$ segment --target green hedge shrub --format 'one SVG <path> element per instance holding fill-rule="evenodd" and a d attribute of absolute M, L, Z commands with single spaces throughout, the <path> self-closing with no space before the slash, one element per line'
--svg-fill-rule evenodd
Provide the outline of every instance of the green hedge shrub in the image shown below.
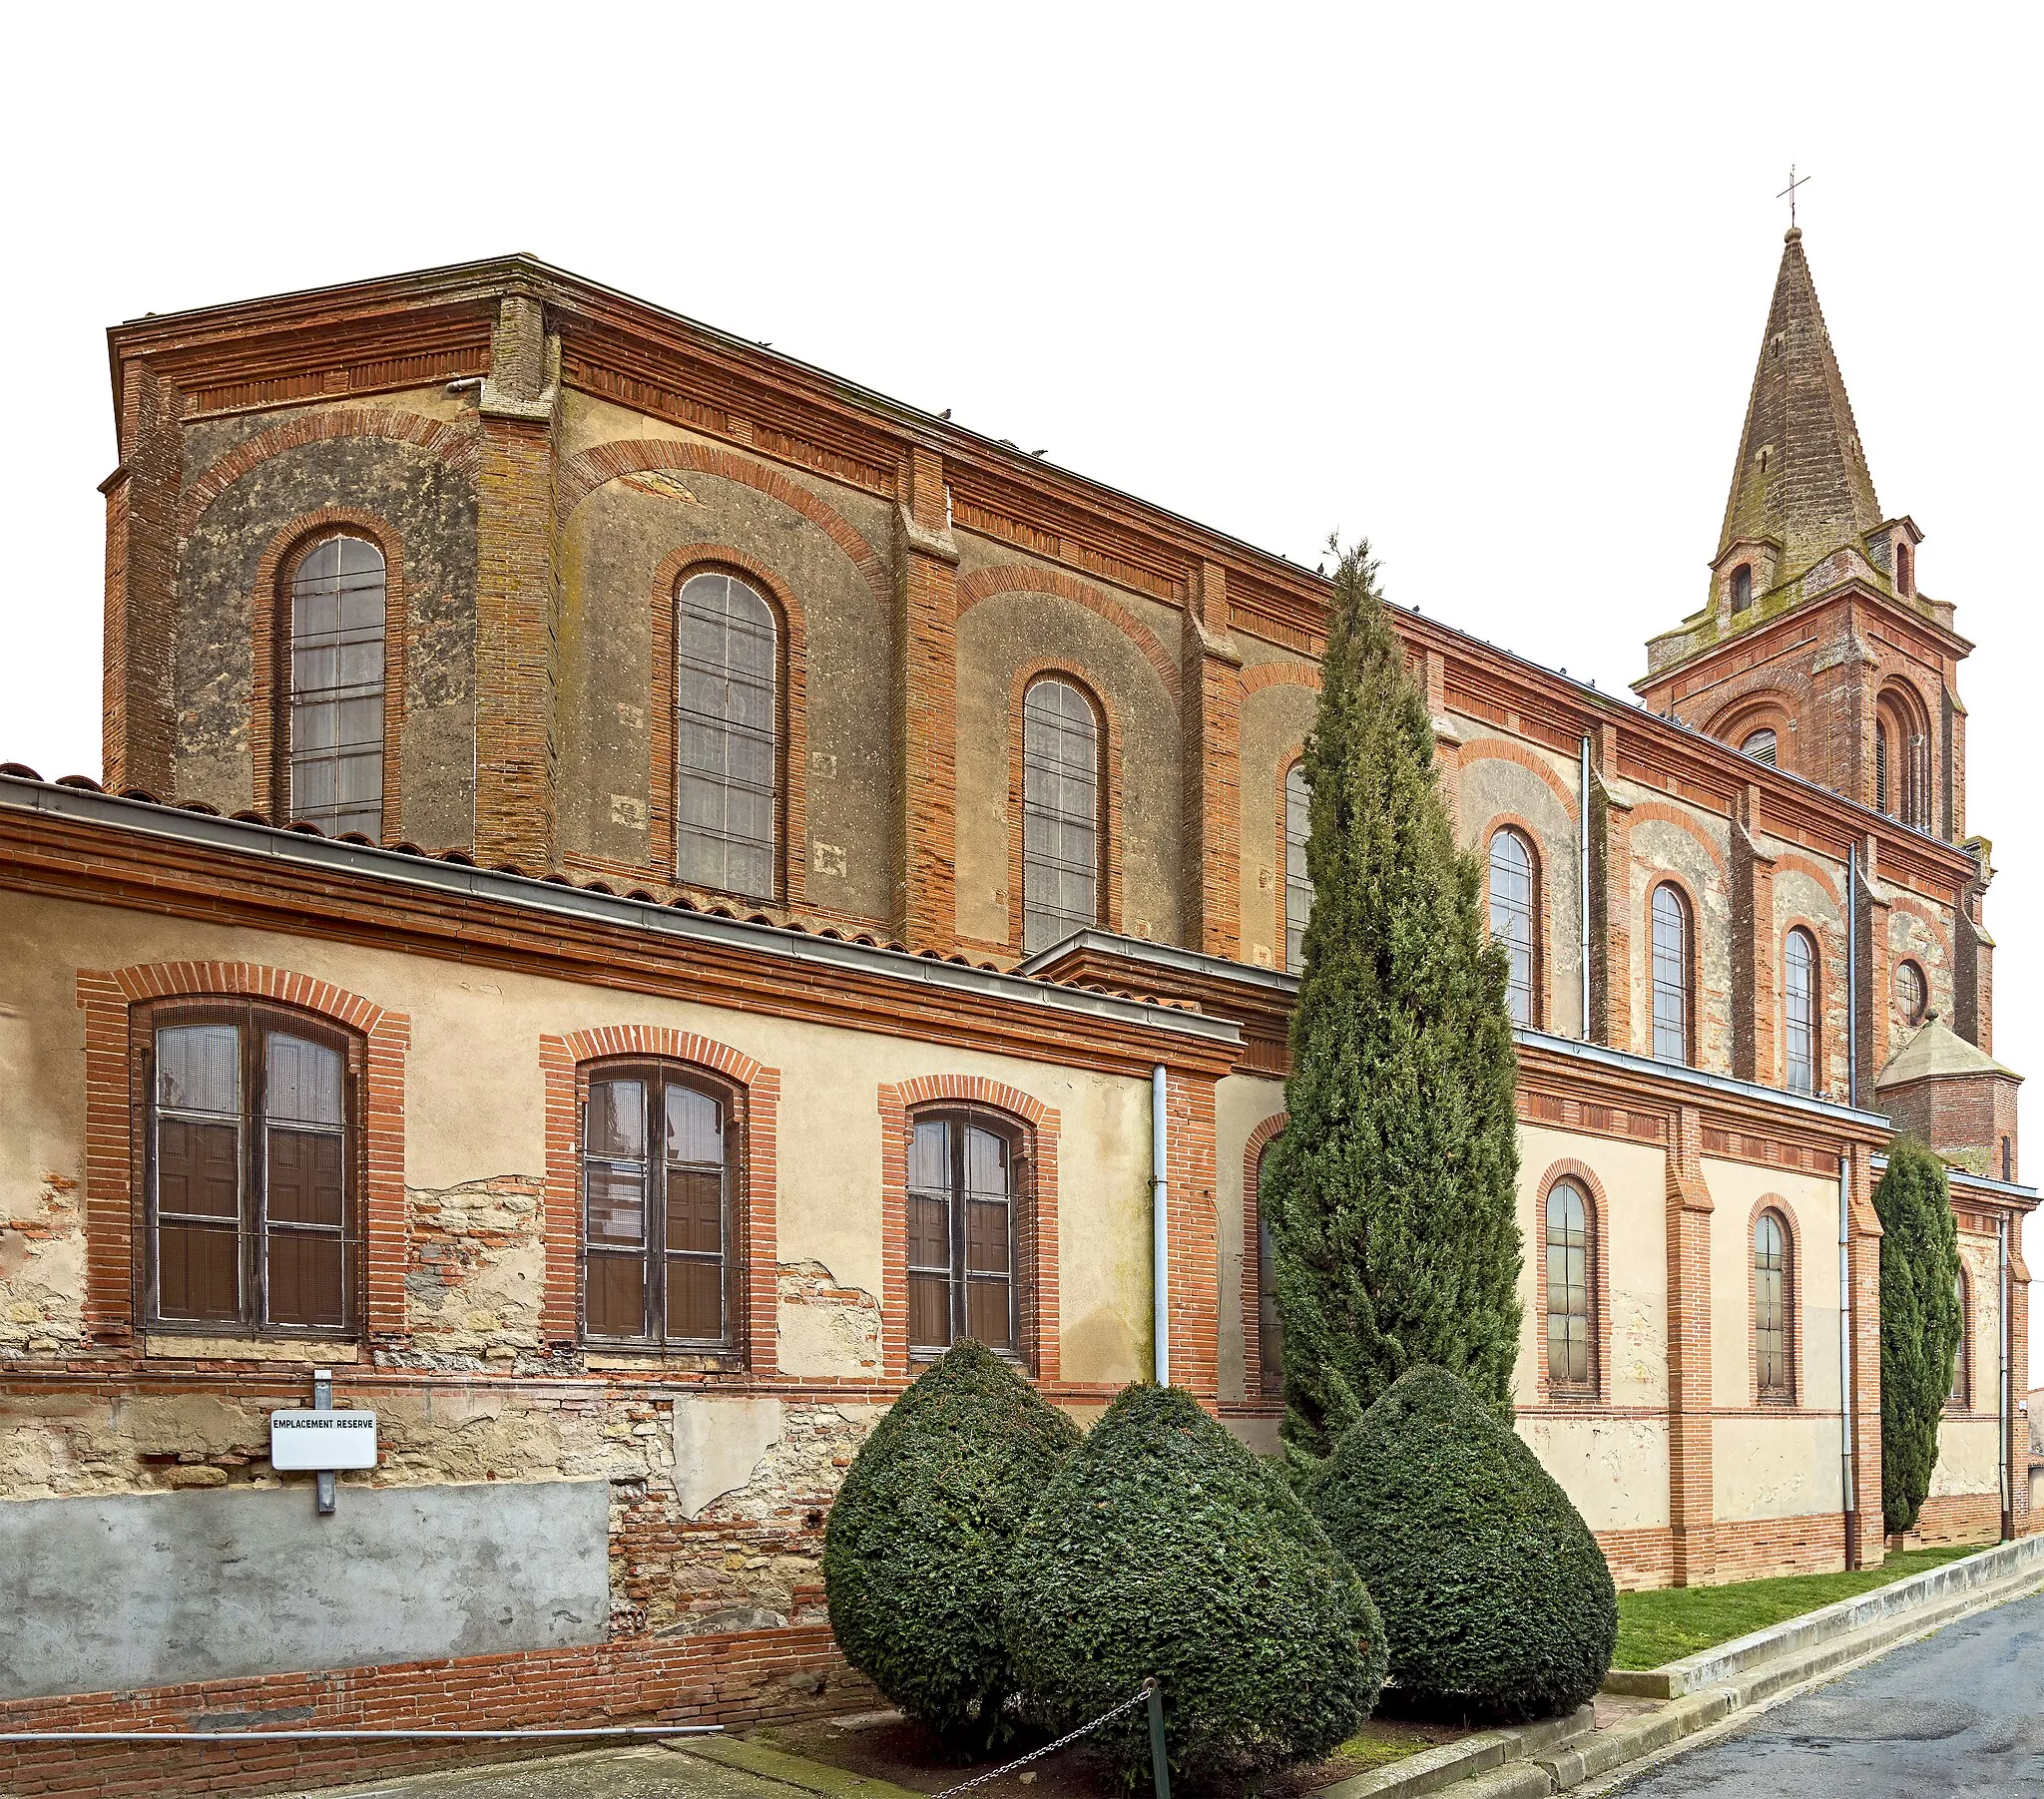
<path fill-rule="evenodd" d="M 1402 1697 L 1483 1715 L 1524 1717 L 1569 1711 L 1596 1693 L 1611 1662 L 1617 1631 L 1616 1593 L 1604 1557 L 1580 1515 L 1524 1443 L 1469 1388 L 1443 1369 L 1422 1366 L 1403 1375 L 1340 1436 L 1329 1458 L 1301 1479 L 1305 1498 L 1380 1606 L 1390 1646 L 1390 1676 Z"/>
<path fill-rule="evenodd" d="M 1385 1665 L 1384 1631 L 1368 1593 L 1284 1481 L 1179 1389 L 1143 1384 L 1125 1390 L 1044 1492 L 1014 1548 L 1003 1595 L 1004 1634 L 1032 1716 L 1053 1733 L 1075 1728 L 1136 1691 L 1152 1674 L 1162 1679 L 1172 1765 L 1195 1780 L 1248 1778 L 1333 1749 L 1363 1722 L 1374 1703 Z M 1132 1783 L 1148 1775 L 1146 1713 L 1140 1707 L 1097 1737 Z"/>
<path fill-rule="evenodd" d="M 925 1724 L 963 1757 L 986 1752 L 1014 1730 L 1019 1714 L 1015 1680 L 998 1626 L 1001 1579 L 1014 1538 L 1055 1471 L 1081 1442 L 1070 1419 L 1041 1400 L 1014 1370 L 981 1344 L 960 1342 L 906 1390 L 863 1443 L 829 1512 L 822 1564 L 830 1623 L 841 1650 L 904 1714 Z"/>
<path fill-rule="evenodd" d="M 1880 1249 L 1880 1370 L 1882 1413 L 1882 1498 L 1886 1530 L 1897 1535 L 1914 1529 L 1938 1459 L 1940 1425 L 1951 1393 L 1962 1324 L 1957 1290 L 1960 1268 L 1947 1174 L 1942 1160 L 1922 1142 L 1902 1136 L 1891 1145 L 1885 1171 L 1874 1195 L 1874 1206 L 1883 1230 Z"/>

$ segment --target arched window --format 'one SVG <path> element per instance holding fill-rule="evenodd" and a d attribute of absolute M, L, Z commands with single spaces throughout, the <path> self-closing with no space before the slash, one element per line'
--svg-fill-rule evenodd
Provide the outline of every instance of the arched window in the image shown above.
<path fill-rule="evenodd" d="M 775 891 L 778 791 L 777 624 L 772 610 L 758 591 L 738 576 L 714 570 L 689 575 L 678 590 L 676 643 L 677 878 L 687 884 L 758 898 L 771 898 Z"/>
<path fill-rule="evenodd" d="M 1744 740 L 1741 746 L 1743 753 L 1766 766 L 1776 766 L 1778 762 L 1778 735 L 1773 729 L 1764 727 L 1753 731 Z"/>
<path fill-rule="evenodd" d="M 1876 720 L 1874 734 L 1874 765 L 1875 809 L 1884 814 L 1891 814 L 1890 772 L 1891 758 L 1889 736 L 1885 722 Z"/>
<path fill-rule="evenodd" d="M 1591 1214 L 1587 1196 L 1575 1181 L 1565 1179 L 1555 1182 L 1546 1199 L 1545 1240 L 1548 1379 L 1551 1388 L 1588 1391 L 1594 1389 Z"/>
<path fill-rule="evenodd" d="M 381 549 L 362 538 L 340 535 L 316 543 L 298 561 L 290 585 L 287 722 L 289 817 L 314 824 L 329 833 L 358 832 L 375 840 L 382 832 L 386 570 Z"/>
<path fill-rule="evenodd" d="M 1282 1321 L 1278 1307 L 1275 1239 L 1270 1208 L 1263 1199 L 1270 1153 L 1268 1144 L 1258 1161 L 1259 1210 L 1258 1215 L 1257 1276 L 1259 1331 L 1259 1388 L 1265 1397 L 1276 1397 L 1282 1394 Z"/>
<path fill-rule="evenodd" d="M 1898 594 L 1907 597 L 1913 594 L 1912 551 L 1906 542 L 1898 541 L 1895 546 L 1895 584 Z"/>
<path fill-rule="evenodd" d="M 1733 571 L 1731 579 L 1731 603 L 1734 614 L 1742 613 L 1750 608 L 1753 602 L 1753 579 L 1751 565 L 1741 564 Z"/>
<path fill-rule="evenodd" d="M 1492 835 L 1489 856 L 1489 927 L 1492 938 L 1504 946 L 1508 960 L 1507 1009 L 1514 1025 L 1532 1029 L 1538 1022 L 1536 974 L 1537 941 L 1534 851 L 1523 835 L 1512 828 L 1501 828 Z"/>
<path fill-rule="evenodd" d="M 1962 1266 L 1955 1275 L 1955 1299 L 1958 1313 L 1959 1329 L 1954 1361 L 1953 1383 L 1949 1399 L 1950 1408 L 1959 1411 L 1969 1410 L 1971 1402 L 1971 1370 L 1970 1363 L 1972 1336 L 1970 1309 L 1970 1287 L 1965 1271 Z"/>
<path fill-rule="evenodd" d="M 1905 959 L 1896 965 L 1893 978 L 1894 1017 L 1903 1028 L 1913 1029 L 1922 1023 L 1927 1007 L 1927 989 L 1924 975 L 1917 962 Z"/>
<path fill-rule="evenodd" d="M 1808 931 L 1800 927 L 1790 929 L 1786 940 L 1784 966 L 1785 1038 L 1787 1085 L 1790 1092 L 1809 1094 L 1815 1091 L 1818 1063 L 1818 1036 L 1817 1015 L 1818 961 L 1815 941 Z"/>
<path fill-rule="evenodd" d="M 357 1183 L 362 1151 L 357 1082 L 361 1061 L 358 1041 L 304 1015 L 246 1003 L 201 1001 L 158 1010 L 151 1019 L 148 1090 L 148 1323 L 257 1332 L 346 1331 L 354 1326 L 359 1250 Z"/>
<path fill-rule="evenodd" d="M 966 1337 L 1006 1354 L 1018 1352 L 1022 1307 L 1018 1276 L 1018 1215 L 1028 1184 L 1029 1137 L 1023 1125 L 985 1109 L 947 1107 L 916 1113 L 911 1124 L 907 1194 L 908 1341 L 913 1354 L 937 1354 Z"/>
<path fill-rule="evenodd" d="M 1692 925 L 1689 904 L 1677 887 L 1664 883 L 1654 891 L 1651 910 L 1652 942 L 1653 1054 L 1659 1059 L 1683 1064 L 1692 1061 L 1693 962 Z"/>
<path fill-rule="evenodd" d="M 1313 888 L 1307 866 L 1307 844 L 1310 832 L 1309 804 L 1310 796 L 1302 761 L 1295 761 L 1287 770 L 1284 782 L 1284 831 L 1285 853 L 1284 888 L 1285 968 L 1295 974 L 1303 969 L 1303 935 L 1312 906 Z"/>
<path fill-rule="evenodd" d="M 589 1078 L 583 1128 L 585 1332 L 593 1340 L 712 1350 L 732 1347 L 735 1267 L 732 1177 L 737 1148 L 730 1092 L 690 1071 L 667 1064 L 604 1065 Z"/>
<path fill-rule="evenodd" d="M 1099 724 L 1091 701 L 1074 683 L 1050 676 L 1032 683 L 1024 700 L 1023 936 L 1025 953 L 1048 947 L 1100 921 L 1101 776 Z"/>
<path fill-rule="evenodd" d="M 1791 1274 L 1787 1226 L 1779 1214 L 1771 1210 L 1762 1212 L 1754 1225 L 1754 1310 L 1755 1356 L 1759 1394 L 1763 1399 L 1784 1400 L 1791 1397 L 1790 1336 Z"/>

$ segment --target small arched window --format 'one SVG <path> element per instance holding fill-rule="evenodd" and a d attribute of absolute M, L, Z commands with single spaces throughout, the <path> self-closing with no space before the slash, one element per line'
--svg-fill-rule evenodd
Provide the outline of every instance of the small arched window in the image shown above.
<path fill-rule="evenodd" d="M 732 1190 L 736 1145 L 730 1094 L 686 1069 L 657 1065 L 600 1068 L 589 1081 L 583 1130 L 585 1329 L 591 1339 L 715 1351 L 733 1346 L 735 1250 Z"/>
<path fill-rule="evenodd" d="M 1892 812 L 1890 792 L 1890 748 L 1888 732 L 1884 722 L 1876 721 L 1874 732 L 1874 808 L 1885 815 Z"/>
<path fill-rule="evenodd" d="M 1693 965 L 1692 924 L 1689 903 L 1676 887 L 1665 882 L 1654 891 L 1651 912 L 1651 961 L 1653 1012 L 1653 1053 L 1657 1059 L 1685 1064 L 1692 1060 Z"/>
<path fill-rule="evenodd" d="M 777 628 L 773 611 L 758 591 L 737 575 L 712 570 L 690 575 L 678 589 L 676 634 L 677 879 L 688 884 L 750 897 L 772 898 L 775 886 L 778 796 Z"/>
<path fill-rule="evenodd" d="M 1741 564 L 1733 570 L 1730 587 L 1732 611 L 1737 614 L 1750 609 L 1753 602 L 1753 579 L 1751 565 Z"/>
<path fill-rule="evenodd" d="M 1762 1212 L 1754 1225 L 1754 1307 L 1755 1359 L 1759 1394 L 1763 1399 L 1786 1400 L 1791 1396 L 1790 1359 L 1790 1328 L 1791 1276 L 1788 1230 L 1781 1216 L 1772 1210 Z"/>
<path fill-rule="evenodd" d="M 1970 1359 L 1972 1338 L 1969 1282 L 1962 1266 L 1955 1275 L 1955 1297 L 1959 1326 L 1954 1361 L 1953 1383 L 1949 1399 L 1950 1408 L 1960 1411 L 1970 1410 L 1971 1400 L 1971 1376 Z"/>
<path fill-rule="evenodd" d="M 1800 927 L 1790 929 L 1786 940 L 1784 968 L 1785 1036 L 1787 1085 L 1790 1092 L 1809 1094 L 1815 1091 L 1818 1062 L 1817 998 L 1818 986 L 1818 957 L 1814 939 L 1808 931 Z"/>
<path fill-rule="evenodd" d="M 373 839 L 381 836 L 384 744 L 386 566 L 381 549 L 362 538 L 338 534 L 313 545 L 298 561 L 290 585 L 287 720 L 288 816 L 314 824 L 329 833 L 358 832 Z"/>
<path fill-rule="evenodd" d="M 1050 676 L 1032 683 L 1024 700 L 1023 932 L 1025 953 L 1049 947 L 1100 921 L 1101 776 L 1099 724 L 1091 701 L 1073 682 Z"/>
<path fill-rule="evenodd" d="M 1278 1306 L 1275 1238 L 1270 1207 L 1264 1201 L 1270 1152 L 1268 1144 L 1258 1161 L 1259 1206 L 1258 1211 L 1257 1277 L 1259 1330 L 1259 1387 L 1265 1397 L 1276 1397 L 1282 1394 L 1282 1322 Z"/>
<path fill-rule="evenodd" d="M 915 1115 L 911 1123 L 907 1194 L 908 1340 L 912 1353 L 936 1355 L 968 1337 L 1007 1355 L 1018 1352 L 1022 1303 L 1018 1275 L 1018 1216 L 1028 1182 L 1029 1138 L 1023 1125 L 982 1108 L 938 1108 Z"/>
<path fill-rule="evenodd" d="M 1551 1388 L 1588 1391 L 1594 1388 L 1591 1213 L 1587 1196 L 1573 1180 L 1556 1181 L 1546 1199 L 1545 1241 L 1548 1379 Z"/>
<path fill-rule="evenodd" d="M 1776 766 L 1778 762 L 1778 734 L 1771 728 L 1764 727 L 1753 731 L 1746 737 L 1741 745 L 1743 753 L 1766 766 Z"/>
<path fill-rule="evenodd" d="M 1906 542 L 1898 541 L 1895 547 L 1895 584 L 1897 593 L 1905 597 L 1913 595 L 1913 573 L 1911 548 Z"/>
<path fill-rule="evenodd" d="M 1313 885 L 1308 871 L 1307 846 L 1310 833 L 1310 796 L 1302 760 L 1293 762 L 1286 772 L 1283 792 L 1285 861 L 1284 886 L 1285 968 L 1292 973 L 1303 971 L 1303 936 L 1313 901 Z"/>
<path fill-rule="evenodd" d="M 1534 854 L 1523 834 L 1507 826 L 1492 834 L 1489 857 L 1489 927 L 1492 938 L 1504 946 L 1508 965 L 1506 1007 L 1514 1025 L 1530 1029 L 1537 1024 L 1536 964 L 1538 951 Z"/>
<path fill-rule="evenodd" d="M 1905 1028 L 1913 1029 L 1922 1023 L 1927 1008 L 1927 989 L 1924 975 L 1917 962 L 1905 959 L 1897 964 L 1893 978 L 1893 1001 L 1896 1020 Z"/>

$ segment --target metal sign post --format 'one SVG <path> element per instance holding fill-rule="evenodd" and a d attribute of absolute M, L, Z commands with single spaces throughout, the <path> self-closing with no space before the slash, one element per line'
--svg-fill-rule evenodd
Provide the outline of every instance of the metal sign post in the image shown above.
<path fill-rule="evenodd" d="M 316 1511 L 319 1516 L 331 1516 L 335 1511 L 336 1472 L 330 1468 L 316 1471 Z M 312 1408 L 316 1411 L 328 1411 L 332 1410 L 331 1373 L 326 1369 L 315 1369 L 312 1376 L 313 1390 Z"/>
<path fill-rule="evenodd" d="M 329 1369 L 312 1370 L 313 1397 L 310 1410 L 281 1410 L 270 1414 L 270 1466 L 279 1471 L 304 1471 L 316 1474 L 316 1508 L 319 1516 L 333 1515 L 335 1508 L 335 1471 L 342 1469 L 374 1469 L 378 1462 L 377 1415 L 372 1411 L 357 1409 L 335 1411 L 332 1402 L 332 1381 Z"/>
<path fill-rule="evenodd" d="M 1155 1799 L 1171 1799 L 1161 1683 L 1153 1678 L 1148 1687 L 1148 1716 Z"/>

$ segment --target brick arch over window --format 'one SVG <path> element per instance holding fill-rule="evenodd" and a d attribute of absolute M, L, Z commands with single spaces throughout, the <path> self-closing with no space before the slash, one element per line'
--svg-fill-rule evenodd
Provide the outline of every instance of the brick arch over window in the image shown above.
<path fill-rule="evenodd" d="M 1740 749 L 1756 730 L 1773 730 L 1777 745 L 1777 765 L 1786 769 L 1794 766 L 1788 753 L 1796 745 L 1796 711 L 1791 701 L 1778 691 L 1764 690 L 1747 694 L 1721 709 L 1705 728 L 1707 733 Z"/>
<path fill-rule="evenodd" d="M 1321 685 L 1320 674 L 1317 666 L 1299 663 L 1274 662 L 1259 665 L 1242 673 L 1239 678 L 1241 692 L 1245 696 L 1275 685 L 1293 685 L 1317 692 Z"/>
<path fill-rule="evenodd" d="M 1729 881 L 1730 873 L 1725 851 L 1712 838 L 1686 811 L 1677 806 L 1659 800 L 1640 800 L 1633 803 L 1627 818 L 1628 833 L 1644 823 L 1657 821 L 1670 824 L 1689 834 L 1708 854 L 1719 879 Z M 1684 882 L 1685 893 L 1694 903 L 1697 897 Z"/>
<path fill-rule="evenodd" d="M 1806 1270 L 1795 1211 L 1782 1194 L 1764 1193 L 1749 1211 L 1742 1253 L 1749 1304 L 1746 1338 L 1749 1404 L 1773 1408 L 1800 1406 L 1805 1387 L 1802 1366 L 1803 1338 L 1800 1316 Z M 1762 1217 L 1772 1215 L 1780 1221 L 1784 1233 L 1786 1264 L 1784 1286 L 1786 1347 L 1788 1388 L 1787 1397 L 1772 1396 L 1764 1401 L 1760 1391 L 1757 1346 L 1758 1315 L 1756 1253 L 1756 1233 Z"/>
<path fill-rule="evenodd" d="M 354 438 L 374 438 L 417 446 L 463 472 L 474 473 L 477 462 L 476 440 L 470 432 L 453 424 L 393 408 L 340 408 L 305 413 L 263 432 L 220 456 L 185 491 L 180 522 L 186 531 L 234 484 L 263 462 L 288 451 L 314 443 Z"/>
<path fill-rule="evenodd" d="M 1572 828 L 1576 823 L 1579 807 L 1579 797 L 1560 777 L 1542 756 L 1523 744 L 1502 737 L 1475 737 L 1460 744 L 1457 758 L 1458 766 L 1466 772 L 1472 762 L 1488 759 L 1510 762 L 1531 772 L 1546 785 L 1563 808 Z"/>
<path fill-rule="evenodd" d="M 777 1367 L 777 1113 L 781 1075 L 734 1046 L 700 1035 L 661 1027 L 619 1024 L 539 1037 L 539 1058 L 544 1082 L 546 1149 L 545 1282 L 541 1332 L 548 1343 L 569 1344 L 579 1338 L 579 1244 L 582 1225 L 581 1113 L 589 1064 L 628 1059 L 673 1063 L 719 1076 L 742 1094 L 741 1158 L 735 1213 L 739 1221 L 744 1278 L 739 1310 L 741 1346 L 753 1377 L 772 1377 Z"/>
<path fill-rule="evenodd" d="M 127 1342 L 138 1318 L 136 1243 L 142 1240 L 143 1134 L 134 1127 L 137 1111 L 148 1103 L 132 1051 L 130 1008 L 141 1002 L 182 998 L 260 999 L 315 1015 L 359 1035 L 364 1044 L 363 1126 L 366 1155 L 362 1211 L 365 1267 L 363 1334 L 389 1337 L 405 1327 L 404 1062 L 409 1046 L 409 1017 L 306 974 L 251 963 L 178 961 L 77 972 L 76 1001 L 85 1014 L 87 1329 L 98 1342 Z"/>
<path fill-rule="evenodd" d="M 1603 1184 L 1594 1169 L 1577 1158 L 1560 1158 L 1547 1167 L 1537 1182 L 1534 1239 L 1537 1246 L 1535 1312 L 1541 1323 L 1536 1335 L 1537 1389 L 1541 1403 L 1610 1403 L 1610 1205 Z M 1574 1388 L 1556 1389 L 1551 1386 L 1546 1333 L 1548 1268 L 1546 1208 L 1553 1188 L 1565 1180 L 1573 1184 L 1584 1194 L 1590 1241 L 1591 1384 L 1587 1391 Z"/>
<path fill-rule="evenodd" d="M 1289 1114 L 1279 1113 L 1262 1121 L 1250 1131 L 1245 1145 L 1243 1171 L 1243 1271 L 1240 1294 L 1244 1348 L 1243 1365 L 1245 1400 L 1250 1403 L 1278 1398 L 1261 1386 L 1263 1343 L 1261 1298 L 1265 1274 L 1262 1264 L 1261 1170 L 1268 1147 L 1283 1132 Z"/>
<path fill-rule="evenodd" d="M 1124 855 L 1122 761 L 1125 733 L 1120 708 L 1092 681 L 1061 660 L 1044 659 L 1023 664 L 1012 677 L 1009 714 L 1008 894 L 1010 944 L 1019 955 L 1024 941 L 1024 802 L 1025 798 L 1024 707 L 1031 686 L 1048 677 L 1075 686 L 1094 706 L 1101 723 L 1101 828 L 1103 835 L 1099 870 L 1105 929 L 1119 933 L 1122 921 Z"/>
<path fill-rule="evenodd" d="M 1061 571 L 1047 571 L 1032 566 L 1004 565 L 967 574 L 957 585 L 957 614 L 960 618 L 976 604 L 995 595 L 1010 592 L 1047 593 L 1081 606 L 1112 624 L 1134 643 L 1176 704 L 1181 694 L 1180 670 L 1157 636 L 1117 599 Z"/>
<path fill-rule="evenodd" d="M 252 657 L 249 731 L 255 809 L 278 826 L 288 823 L 288 736 L 282 717 L 289 700 L 283 666 L 291 651 L 287 581 L 300 559 L 329 537 L 354 536 L 372 543 L 385 563 L 384 739 L 382 778 L 382 841 L 402 841 L 402 767 L 407 675 L 412 635 L 402 538 L 394 526 L 379 514 L 353 507 L 325 507 L 293 519 L 273 535 L 258 560 L 251 602 Z"/>
<path fill-rule="evenodd" d="M 806 618 L 795 592 L 758 559 L 731 546 L 707 541 L 685 545 L 666 556 L 656 570 L 651 593 L 651 703 L 649 715 L 649 859 L 663 880 L 675 881 L 678 780 L 676 764 L 676 643 L 678 592 L 687 575 L 724 568 L 755 586 L 776 612 L 783 636 L 776 665 L 776 723 L 779 734 L 777 875 L 780 903 L 799 906 L 806 897 Z"/>
<path fill-rule="evenodd" d="M 905 1379 L 911 1374 L 908 1335 L 907 1211 L 908 1153 L 913 1113 L 944 1102 L 979 1107 L 1005 1115 L 1031 1134 L 1030 1191 L 1022 1195 L 1017 1231 L 1017 1274 L 1023 1287 L 1019 1344 L 1028 1372 L 1039 1386 L 1054 1386 L 1061 1378 L 1059 1282 L 1059 1113 L 1021 1090 L 982 1077 L 938 1074 L 878 1087 L 877 1102 L 881 1127 L 882 1305 L 883 1365 L 888 1376 Z"/>
<path fill-rule="evenodd" d="M 855 527 L 813 493 L 773 469 L 726 450 L 671 439 L 615 441 L 580 454 L 563 465 L 556 479 L 557 514 L 564 522 L 598 487 L 634 474 L 659 470 L 692 471 L 720 477 L 765 493 L 815 524 L 848 557 L 880 601 L 892 606 L 892 583 L 885 564 Z"/>

